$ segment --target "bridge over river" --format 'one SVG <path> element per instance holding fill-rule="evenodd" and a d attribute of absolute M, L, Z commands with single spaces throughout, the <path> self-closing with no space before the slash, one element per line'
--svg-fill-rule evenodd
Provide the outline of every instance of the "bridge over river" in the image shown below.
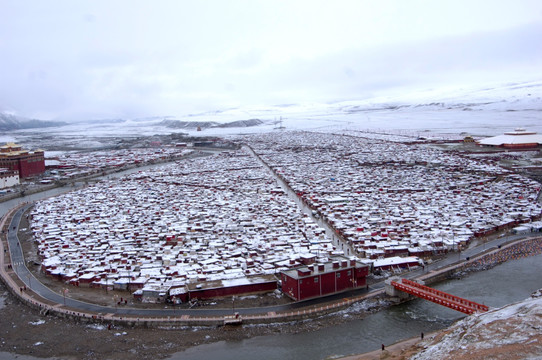
<path fill-rule="evenodd" d="M 391 296 L 395 296 L 399 294 L 394 290 L 398 290 L 406 294 L 408 294 L 445 306 L 452 309 L 469 315 L 475 313 L 488 311 L 489 307 L 485 305 L 450 294 L 424 285 L 409 279 L 390 278 L 386 282 L 386 293 Z"/>

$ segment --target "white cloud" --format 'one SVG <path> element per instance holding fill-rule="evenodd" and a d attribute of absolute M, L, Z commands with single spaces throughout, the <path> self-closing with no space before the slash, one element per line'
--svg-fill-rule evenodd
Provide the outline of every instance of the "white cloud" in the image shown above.
<path fill-rule="evenodd" d="M 538 1 L 391 1 L 258 1 L 248 0 L 226 1 L 98 1 L 78 2 L 63 0 L 48 2 L 25 0 L 3 4 L 0 16 L 0 53 L 2 60 L 0 71 L 0 105 L 18 110 L 21 115 L 67 116 L 71 114 L 103 113 L 118 116 L 174 114 L 238 105 L 306 101 L 329 101 L 363 96 L 396 88 L 453 81 L 477 81 L 498 76 L 507 77 L 528 74 L 540 77 L 542 57 L 540 47 L 542 16 L 542 4 Z"/>

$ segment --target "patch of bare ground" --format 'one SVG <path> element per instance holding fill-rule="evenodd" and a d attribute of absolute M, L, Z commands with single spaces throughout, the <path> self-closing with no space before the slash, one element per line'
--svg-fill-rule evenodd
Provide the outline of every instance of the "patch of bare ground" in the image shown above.
<path fill-rule="evenodd" d="M 4 306 L 0 311 L 0 351 L 15 354 L 31 355 L 41 357 L 58 357 L 70 359 L 159 359 L 198 344 L 221 340 L 232 340 L 241 339 L 252 336 L 251 331 L 226 331 L 222 328 L 201 328 L 196 331 L 190 328 L 172 329 L 160 329 L 128 328 L 116 326 L 108 329 L 107 325 L 80 323 L 51 316 L 42 316 L 36 311 L 20 303 L 15 297 L 8 293 L 3 284 L 0 287 L 0 294 L 5 297 Z"/>

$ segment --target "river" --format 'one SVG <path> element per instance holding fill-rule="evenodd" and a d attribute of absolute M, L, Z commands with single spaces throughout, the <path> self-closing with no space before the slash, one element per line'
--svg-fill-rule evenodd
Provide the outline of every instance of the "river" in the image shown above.
<path fill-rule="evenodd" d="M 466 315 L 424 300 L 414 300 L 409 302 L 380 311 L 361 320 L 348 320 L 348 311 L 344 312 L 345 321 L 341 324 L 306 333 L 262 336 L 240 341 L 224 341 L 197 346 L 173 355 L 169 360 L 198 360 L 203 357 L 228 360 L 259 359 L 322 359 L 372 351 L 380 348 L 381 344 L 391 344 L 408 338 L 420 336 L 421 331 L 427 333 L 445 328 Z M 542 287 L 542 256 L 534 256 L 501 264 L 493 269 L 472 274 L 460 280 L 451 280 L 436 284 L 435 288 L 493 307 L 498 307 L 527 298 L 534 291 Z"/>

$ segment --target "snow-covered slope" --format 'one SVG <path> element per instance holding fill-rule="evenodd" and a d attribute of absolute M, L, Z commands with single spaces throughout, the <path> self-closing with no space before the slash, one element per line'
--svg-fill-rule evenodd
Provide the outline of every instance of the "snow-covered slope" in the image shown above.
<path fill-rule="evenodd" d="M 542 133 L 542 80 L 518 83 L 492 84 L 459 88 L 444 87 L 414 91 L 398 92 L 392 95 L 330 103 L 287 104 L 271 106 L 259 106 L 242 107 L 178 117 L 183 120 L 225 122 L 248 118 L 255 118 L 276 122 L 282 118 L 281 125 L 290 130 L 334 131 L 339 130 L 394 130 L 423 131 L 428 129 L 448 133 L 459 133 L 463 132 L 481 136 L 492 136 L 521 127 Z M 276 130 L 276 127 L 262 126 L 261 131 Z M 218 135 L 223 135 L 223 131 L 213 130 Z M 258 130 L 251 127 L 250 133 Z"/>
<path fill-rule="evenodd" d="M 373 131 L 398 132 L 423 132 L 428 130 L 434 133 L 449 134 L 468 134 L 479 137 L 495 136 L 519 127 L 542 134 L 542 81 L 486 85 L 463 88 L 437 88 L 418 91 L 403 91 L 392 95 L 330 103 L 285 104 L 270 106 L 247 106 L 194 114 L 170 116 L 159 116 L 137 119 L 121 119 L 80 122 L 74 122 L 62 127 L 38 130 L 54 137 L 68 136 L 72 138 L 94 136 L 139 136 L 147 134 L 169 134 L 173 132 L 181 132 L 196 136 L 224 136 L 285 130 L 304 130 L 324 132 Z M 22 142 L 28 131 L 20 130 L 14 136 Z M 197 126 L 188 126 L 188 122 L 196 124 L 213 124 L 213 127 L 200 126 L 203 131 L 197 131 Z M 251 123 L 248 127 L 245 119 L 259 119 L 261 123 Z M 180 126 L 172 128 L 172 122 Z"/>
<path fill-rule="evenodd" d="M 458 359 L 542 359 L 542 294 L 540 290 L 535 293 L 529 299 L 481 314 L 469 316 L 459 321 L 434 339 L 427 340 L 423 350 L 411 358 L 411 360 Z"/>
<path fill-rule="evenodd" d="M 18 116 L 13 115 L 8 113 L 4 113 L 0 112 L 0 131 L 5 131 L 22 129 L 41 128 L 46 127 L 61 126 L 66 124 L 62 122 L 50 121 L 46 121 L 26 118 Z"/>

